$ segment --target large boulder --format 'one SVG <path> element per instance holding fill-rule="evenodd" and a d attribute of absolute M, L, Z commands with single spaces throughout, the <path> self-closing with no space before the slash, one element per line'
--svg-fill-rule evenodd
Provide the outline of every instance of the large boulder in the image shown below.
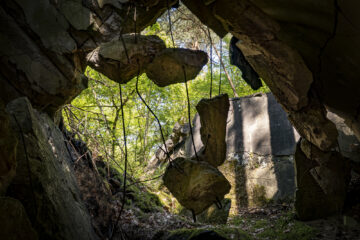
<path fill-rule="evenodd" d="M 164 184 L 183 206 L 197 214 L 201 213 L 215 202 L 221 201 L 223 199 L 224 195 L 228 193 L 231 187 L 229 183 L 219 170 L 204 161 L 199 161 L 182 158 L 178 158 L 172 161 L 172 164 L 167 167 L 165 174 L 163 178 Z"/>
<path fill-rule="evenodd" d="M 24 206 L 34 227 L 38 233 L 41 239 L 64 239 L 68 240 L 73 239 L 98 239 L 92 228 L 89 214 L 81 199 L 79 190 L 70 164 L 71 158 L 64 142 L 63 136 L 59 129 L 55 126 L 53 121 L 47 114 L 41 113 L 33 109 L 27 98 L 18 98 L 8 104 L 7 111 L 14 116 L 11 122 L 11 128 L 16 134 L 19 141 L 16 159 L 18 164 L 16 174 L 7 191 L 8 195 L 19 200 Z"/>
<path fill-rule="evenodd" d="M 151 61 L 152 63 L 154 57 L 165 48 L 165 43 L 157 36 L 145 36 L 130 34 L 122 35 L 122 39 L 116 40 L 102 44 L 94 50 L 88 54 L 87 59 L 89 65 L 98 71 L 104 74 L 111 79 L 120 83 L 125 83 L 129 81 L 138 74 L 142 74 L 145 70 L 145 68 Z"/>
<path fill-rule="evenodd" d="M 152 63 L 147 66 L 146 71 L 147 76 L 156 84 L 161 87 L 167 86 L 171 84 L 180 83 L 185 82 L 185 74 L 186 76 L 186 81 L 194 79 L 199 73 L 208 60 L 207 54 L 204 52 L 199 50 L 195 50 L 174 48 L 173 49 L 169 48 L 164 50 L 158 54 L 155 58 Z"/>
<path fill-rule="evenodd" d="M 36 232 L 33 228 L 22 204 L 17 200 L 12 198 L 6 197 L 0 197 L 0 222 L 1 228 L 0 235 L 0 239 L 13 240 L 37 240 L 38 236 Z"/>

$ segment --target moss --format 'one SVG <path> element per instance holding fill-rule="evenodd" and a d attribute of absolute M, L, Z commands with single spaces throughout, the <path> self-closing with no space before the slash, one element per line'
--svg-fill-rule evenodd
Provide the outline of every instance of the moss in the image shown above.
<path fill-rule="evenodd" d="M 152 193 L 145 187 L 142 189 L 135 185 L 131 185 L 128 189 L 129 191 L 133 192 L 133 204 L 137 207 L 142 211 L 146 213 L 151 212 L 159 211 L 162 206 L 161 202 L 158 196 L 157 195 Z"/>
<path fill-rule="evenodd" d="M 250 232 L 256 234 L 256 239 L 263 240 L 289 240 L 287 239 L 296 240 L 309 240 L 314 238 L 316 234 L 316 230 L 302 222 L 294 220 L 294 212 L 288 212 L 276 220 L 267 218 L 265 219 L 256 219 L 249 217 L 235 217 L 231 219 L 230 224 L 240 227 L 247 226 Z"/>
<path fill-rule="evenodd" d="M 266 191 L 264 186 L 258 185 L 256 184 L 253 188 L 252 192 L 252 196 L 253 204 L 257 206 L 264 206 L 270 202 L 270 199 L 266 198 Z"/>

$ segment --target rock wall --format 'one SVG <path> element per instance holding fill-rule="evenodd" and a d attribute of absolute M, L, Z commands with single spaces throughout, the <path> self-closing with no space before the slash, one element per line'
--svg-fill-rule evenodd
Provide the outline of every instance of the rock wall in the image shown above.
<path fill-rule="evenodd" d="M 7 190 L 7 196 L 14 198 L 20 201 L 24 207 L 33 227 L 36 231 L 40 239 L 98 239 L 91 225 L 91 221 L 90 216 L 81 198 L 81 196 L 71 165 L 72 159 L 65 144 L 62 132 L 58 129 L 48 115 L 34 110 L 27 98 L 18 98 L 8 104 L 7 110 L 11 117 L 10 125 L 12 130 L 20 140 L 17 148 L 16 163 L 17 161 L 16 175 Z"/>

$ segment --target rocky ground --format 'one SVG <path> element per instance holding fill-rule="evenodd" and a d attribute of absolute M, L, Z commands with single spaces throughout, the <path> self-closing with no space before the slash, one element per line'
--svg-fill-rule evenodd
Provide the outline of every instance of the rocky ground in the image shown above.
<path fill-rule="evenodd" d="M 187 217 L 172 214 L 165 211 L 144 214 L 139 210 L 127 209 L 121 220 L 122 230 L 126 235 L 128 239 L 132 239 L 175 240 L 179 239 L 183 240 L 198 239 L 212 239 L 209 234 L 207 237 L 198 237 L 200 233 L 216 232 L 219 240 L 222 236 L 226 239 L 245 240 L 249 239 L 260 240 L 318 240 L 322 239 L 331 240 L 360 240 L 360 229 L 358 224 L 353 218 L 341 216 L 307 222 L 297 221 L 292 206 L 288 204 L 281 205 L 271 205 L 266 207 L 246 209 L 241 210 L 239 214 L 228 219 L 228 223 L 219 225 L 211 224 L 193 223 L 191 219 Z"/>

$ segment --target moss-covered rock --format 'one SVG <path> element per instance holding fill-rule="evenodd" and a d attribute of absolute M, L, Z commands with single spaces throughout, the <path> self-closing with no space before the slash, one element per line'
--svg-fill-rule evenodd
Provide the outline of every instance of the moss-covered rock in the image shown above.
<path fill-rule="evenodd" d="M 201 213 L 215 202 L 223 199 L 224 195 L 229 192 L 231 186 L 229 183 L 219 170 L 204 161 L 196 161 L 183 158 L 174 159 L 167 169 L 163 178 L 165 185 L 183 206 L 197 214 Z"/>

